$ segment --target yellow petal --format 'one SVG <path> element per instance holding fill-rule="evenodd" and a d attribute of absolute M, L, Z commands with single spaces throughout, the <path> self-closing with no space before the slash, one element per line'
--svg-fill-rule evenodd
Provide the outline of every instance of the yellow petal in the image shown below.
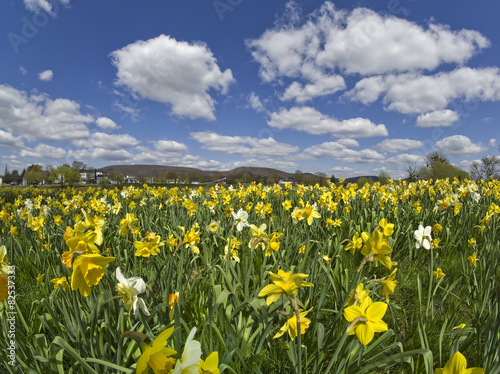
<path fill-rule="evenodd" d="M 355 306 L 353 305 L 344 309 L 344 317 L 345 317 L 347 321 L 351 322 L 352 321 L 356 318 L 361 316 L 362 314 L 362 310 L 359 306 Z"/>
<path fill-rule="evenodd" d="M 371 325 L 366 323 L 360 323 L 356 325 L 356 335 L 361 343 L 361 344 L 366 345 L 365 346 L 371 342 L 374 336 L 374 331 Z"/>
<path fill-rule="evenodd" d="M 461 353 L 457 351 L 450 359 L 446 364 L 444 368 L 444 373 L 462 373 L 466 370 L 467 364 L 466 359 Z"/>
<path fill-rule="evenodd" d="M 372 304 L 366 309 L 366 314 L 369 320 L 372 321 L 377 321 L 382 319 L 385 314 L 387 310 L 388 305 L 386 303 L 380 302 L 376 302 Z"/>

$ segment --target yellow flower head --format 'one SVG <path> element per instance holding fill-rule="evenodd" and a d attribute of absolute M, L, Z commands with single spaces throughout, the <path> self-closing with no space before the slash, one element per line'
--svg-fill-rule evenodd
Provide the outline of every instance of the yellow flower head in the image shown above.
<path fill-rule="evenodd" d="M 172 311 L 174 308 L 176 303 L 178 303 L 179 299 L 179 292 L 177 292 L 173 294 L 169 294 L 168 301 L 169 307 Z"/>
<path fill-rule="evenodd" d="M 302 214 L 300 220 L 305 219 L 306 219 L 309 226 L 311 226 L 314 218 L 321 218 L 321 215 L 317 212 L 315 208 L 308 203 L 307 204 L 302 210 Z"/>
<path fill-rule="evenodd" d="M 387 221 L 384 217 L 379 223 L 379 225 L 385 238 L 393 234 L 394 230 L 394 224 L 388 223 L 387 222 Z"/>
<path fill-rule="evenodd" d="M 297 324 L 297 317 L 295 313 L 294 313 L 281 328 L 279 332 L 274 335 L 273 339 L 279 338 L 287 332 L 289 335 L 292 341 L 297 337 L 297 331 L 298 333 Z M 301 335 L 305 335 L 305 330 L 310 326 L 311 320 L 305 317 L 312 309 L 312 308 L 304 312 L 302 309 L 299 309 Z"/>
<path fill-rule="evenodd" d="M 220 374 L 220 371 L 218 367 L 219 360 L 218 357 L 218 352 L 214 351 L 205 359 L 207 360 L 200 360 L 199 374 Z"/>
<path fill-rule="evenodd" d="M 434 272 L 433 270 L 433 277 L 436 277 L 434 278 L 439 279 L 446 275 L 443 273 L 441 268 L 437 268 Z"/>
<path fill-rule="evenodd" d="M 364 289 L 364 286 L 361 282 L 356 288 L 355 290 L 350 293 L 346 306 L 357 305 L 361 304 L 364 300 L 365 298 L 369 296 L 370 291 L 366 289 Z"/>
<path fill-rule="evenodd" d="M 446 364 L 444 368 L 435 369 L 435 374 L 480 374 L 485 373 L 485 370 L 481 368 L 473 368 L 467 369 L 467 362 L 465 358 L 458 350 L 450 359 Z"/>
<path fill-rule="evenodd" d="M 361 249 L 363 246 L 363 242 L 362 235 L 361 237 L 357 231 L 350 242 L 346 245 L 345 249 L 346 251 L 351 250 L 353 255 L 354 255 L 356 250 L 361 250 Z"/>
<path fill-rule="evenodd" d="M 120 226 L 119 233 L 122 237 L 127 235 L 129 231 L 134 232 L 136 228 L 134 225 L 136 223 L 140 220 L 134 217 L 136 216 L 132 213 L 127 213 L 125 218 L 120 221 Z"/>
<path fill-rule="evenodd" d="M 260 292 L 258 296 L 261 297 L 267 296 L 266 303 L 268 305 L 278 300 L 282 294 L 293 296 L 297 294 L 300 287 L 313 287 L 313 284 L 303 281 L 309 275 L 300 273 L 291 275 L 291 271 L 285 272 L 280 269 L 277 274 L 271 273 L 270 272 L 272 284 L 265 286 Z"/>
<path fill-rule="evenodd" d="M 477 266 L 478 257 L 477 256 L 477 252 L 475 252 L 470 256 L 468 258 L 469 263 L 475 267 Z"/>
<path fill-rule="evenodd" d="M 397 282 L 395 279 L 397 268 L 395 268 L 387 279 L 380 281 L 382 285 L 382 292 L 385 296 L 388 303 L 389 301 L 389 294 L 393 294 L 395 292 L 395 288 L 397 284 Z"/>
<path fill-rule="evenodd" d="M 109 263 L 116 259 L 113 257 L 104 257 L 99 254 L 85 254 L 77 257 L 73 264 L 73 270 L 71 282 L 71 290 L 79 290 L 82 295 L 86 297 L 90 294 L 91 287 L 97 285 L 103 276 L 104 274 L 104 267 Z"/>
<path fill-rule="evenodd" d="M 375 262 L 375 266 L 379 262 L 384 265 L 387 269 L 392 269 L 392 263 L 389 257 L 385 256 L 393 251 L 391 250 L 386 239 L 384 239 L 383 235 L 379 230 L 375 230 L 371 237 L 367 239 L 361 253 L 366 256 L 369 255 L 373 255 Z"/>
<path fill-rule="evenodd" d="M 51 280 L 51 284 L 52 282 L 54 285 L 54 289 L 70 290 L 70 286 L 66 277 L 62 277 L 60 278 L 56 278 Z"/>
<path fill-rule="evenodd" d="M 148 365 L 152 369 L 155 374 L 160 374 L 169 373 L 172 369 L 175 363 L 174 358 L 168 357 L 177 353 L 176 351 L 170 348 L 166 347 L 167 341 L 174 329 L 174 326 L 162 332 L 153 342 L 151 346 L 144 345 L 141 347 L 142 353 L 137 362 L 136 371 L 137 374 L 148 374 Z"/>
<path fill-rule="evenodd" d="M 363 302 L 358 306 L 349 306 L 344 309 L 344 316 L 351 324 L 348 329 L 348 334 L 352 335 L 356 334 L 360 342 L 365 346 L 372 341 L 375 332 L 381 332 L 389 330 L 387 324 L 382 319 L 387 311 L 387 304 L 380 302 L 373 303 L 372 299 L 370 297 L 366 297 Z"/>

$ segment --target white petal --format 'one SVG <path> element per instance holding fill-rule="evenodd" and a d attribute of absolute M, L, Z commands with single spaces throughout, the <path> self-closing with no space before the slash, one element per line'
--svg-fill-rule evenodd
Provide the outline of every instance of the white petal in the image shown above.
<path fill-rule="evenodd" d="M 146 316 L 149 316 L 150 314 L 145 304 L 143 299 L 139 297 L 136 297 L 134 301 L 133 307 L 134 311 L 134 315 L 137 315 L 138 308 L 137 308 L 138 306 L 140 310 L 141 309 Z"/>
<path fill-rule="evenodd" d="M 145 292 L 146 290 L 146 285 L 143 279 L 138 277 L 133 277 L 128 279 L 130 286 L 135 294 L 140 294 Z"/>
<path fill-rule="evenodd" d="M 116 277 L 119 283 L 123 283 L 127 285 L 128 285 L 128 281 L 127 280 L 123 275 L 119 267 L 117 267 L 116 270 Z"/>

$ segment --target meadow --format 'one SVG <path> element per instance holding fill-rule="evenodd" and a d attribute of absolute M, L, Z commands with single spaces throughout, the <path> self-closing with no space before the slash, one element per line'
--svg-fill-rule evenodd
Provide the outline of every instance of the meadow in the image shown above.
<path fill-rule="evenodd" d="M 221 185 L 182 189 L 150 186 L 127 186 L 122 189 L 70 188 L 57 190 L 5 187 L 0 190 L 0 277 L 1 371 L 7 373 L 332 373 L 500 373 L 500 182 L 496 180 L 476 181 L 454 179 L 411 183 L 391 181 L 387 184 L 304 186 Z"/>

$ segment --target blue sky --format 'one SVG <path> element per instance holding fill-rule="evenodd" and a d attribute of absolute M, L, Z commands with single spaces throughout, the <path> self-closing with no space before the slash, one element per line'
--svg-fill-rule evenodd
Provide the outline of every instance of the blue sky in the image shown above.
<path fill-rule="evenodd" d="M 209 170 L 226 170 L 241 166 L 265 166 L 287 171 L 322 172 L 337 176 L 376 175 L 383 170 L 396 178 L 405 176 L 408 165 L 421 166 L 425 155 L 436 150 L 446 154 L 452 163 L 468 170 L 472 161 L 498 154 L 500 107 L 500 27 L 496 19 L 500 11 L 499 1 L 485 0 L 475 4 L 465 1 L 390 0 L 350 1 L 206 0 L 202 1 L 62 0 L 8 0 L 0 2 L 0 173 L 8 166 L 10 171 L 36 163 L 55 166 L 80 160 L 95 168 L 115 164 L 153 164 L 189 166 Z"/>

